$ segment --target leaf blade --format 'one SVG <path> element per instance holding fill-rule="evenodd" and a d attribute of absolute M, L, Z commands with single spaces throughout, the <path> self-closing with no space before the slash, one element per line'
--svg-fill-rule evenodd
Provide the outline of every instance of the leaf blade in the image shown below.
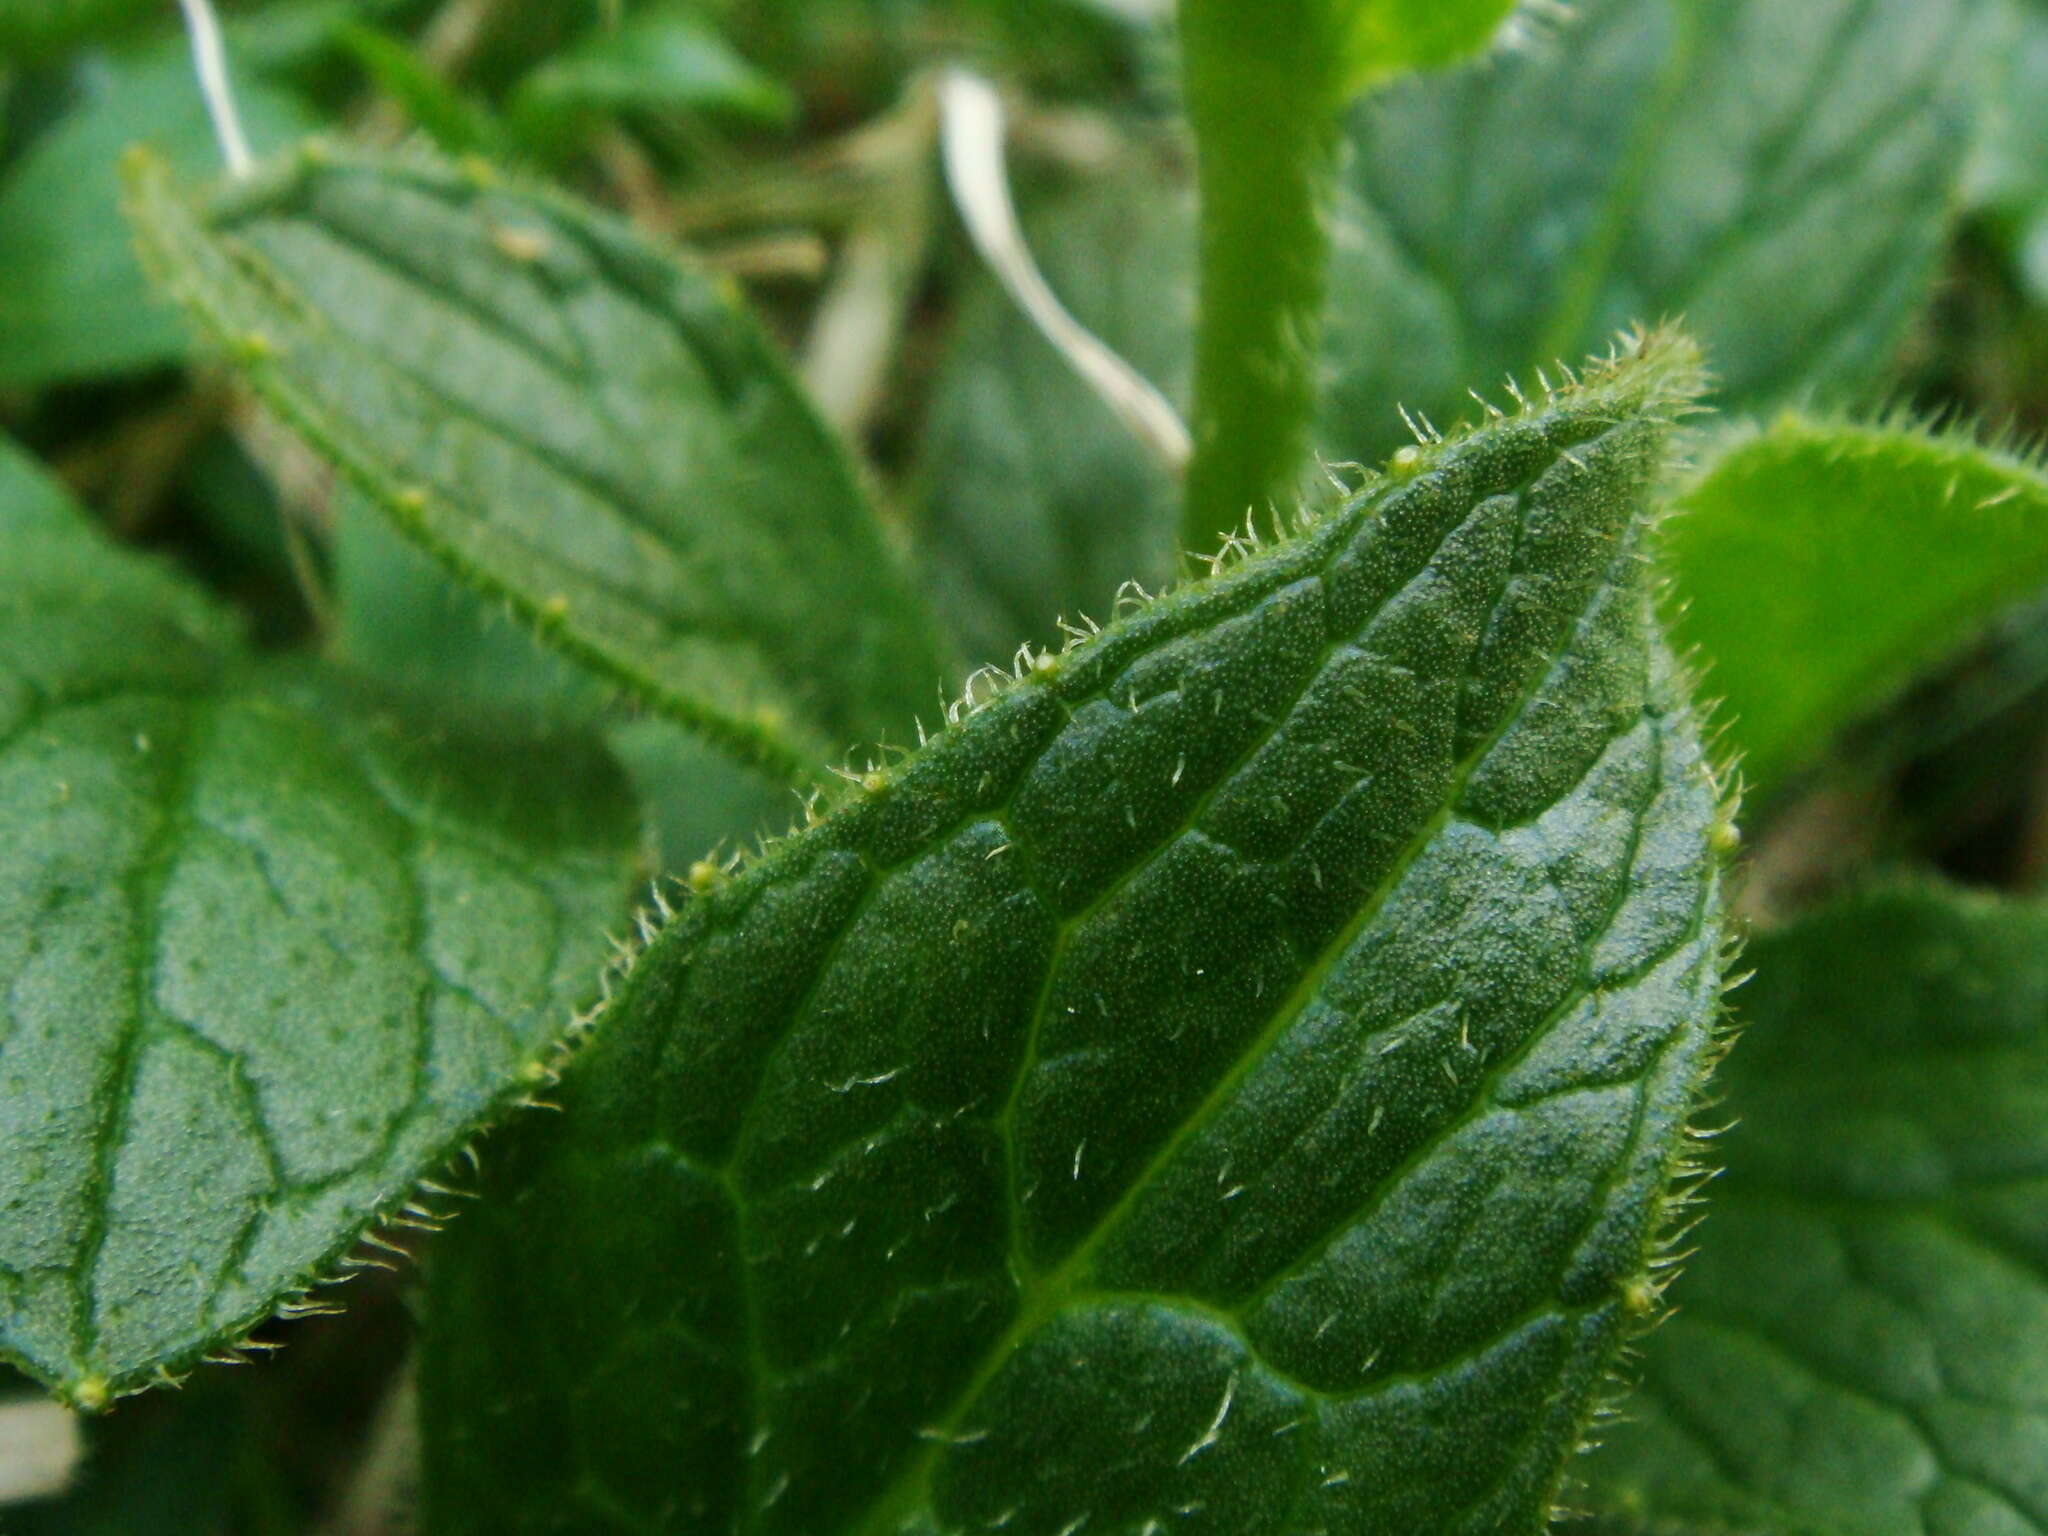
<path fill-rule="evenodd" d="M 1390 401 L 1448 420 L 1466 413 L 1466 384 L 1549 367 L 1623 325 L 1680 315 L 1705 346 L 1725 408 L 1751 411 L 1811 395 L 1834 403 L 1868 390 L 1930 285 L 1971 143 L 1991 7 L 1969 0 L 1799 7 L 1692 0 L 1596 0 L 1543 42 L 1480 67 L 1399 84 L 1359 107 L 1340 219 L 1352 226 L 1333 264 L 1330 352 L 1339 369 L 1325 396 L 1323 447 L 1335 456 L 1372 458 L 1400 440 Z"/>
<path fill-rule="evenodd" d="M 1885 703 L 1924 669 L 1959 651 L 2002 611 L 2048 582 L 2048 479 L 2030 459 L 1956 435 L 1787 415 L 1717 445 L 1703 470 L 1680 492 L 1664 551 L 1684 604 L 1673 616 L 1674 636 L 1707 656 L 1753 782 L 1766 791 L 1825 750 L 1842 729 Z"/>
<path fill-rule="evenodd" d="M 498 1193 L 437 1252 L 424 1395 L 433 1515 L 453 1530 L 536 1527 L 572 1507 L 661 1530 L 884 1533 L 978 1529 L 1013 1505 L 1012 1528 L 1047 1536 L 1083 1516 L 1119 1531 L 1179 1509 L 1190 1531 L 1534 1529 L 1621 1314 L 1608 1286 L 1634 1267 L 1708 1041 L 1720 950 L 1708 835 L 1717 805 L 1689 726 L 1653 656 L 1636 517 L 1663 438 L 1656 405 L 1687 385 L 1685 349 L 1653 342 L 1649 358 L 1374 488 L 1279 549 L 1130 616 L 996 696 L 853 804 L 687 907 L 628 975 L 612 1014 L 562 1085 L 571 1114 L 511 1150 Z M 1450 1243 L 1424 1174 L 1460 1186 L 1516 1146 L 1566 1182 L 1575 1144 L 1605 1171 L 1565 1194 L 1542 1178 L 1478 1218 L 1497 1290 L 1444 1302 L 1443 1326 L 1402 1333 L 1392 1310 L 1368 1306 L 1332 1341 L 1328 1298 L 1356 1270 L 1338 1244 L 1381 1245 L 1385 1268 L 1427 1291 Z M 1527 965 L 1484 958 L 1527 885 L 1484 832 L 1553 816 L 1542 835 L 1585 847 Z M 1583 1076 L 1567 998 L 1581 966 L 1606 979 L 1615 1051 Z M 1459 1418 L 1456 1359 L 1471 1350 L 1476 1397 L 1529 1434 L 1493 1462 Z M 1514 1216 L 1522 1196 L 1573 1212 L 1539 1236 Z M 1148 1429 L 1126 1387 L 1167 1382 Z M 1545 1309 L 1576 1252 L 1570 1320 Z M 456 1405 L 494 1404 L 488 1440 Z M 1333 1078 L 1306 1068 L 1326 1050 L 1352 1063 Z M 1430 1498 L 1471 1506 L 1461 1526 Z"/>
<path fill-rule="evenodd" d="M 230 350 L 255 389 L 411 538 L 461 579 L 508 602 L 542 637 L 608 681 L 695 729 L 752 765 L 804 779 L 849 740 L 902 734 L 946 671 L 944 648 L 838 450 L 753 325 L 702 276 L 594 213 L 501 185 L 493 174 L 342 160 L 307 152 L 206 219 L 186 207 L 160 167 L 137 161 L 130 176 L 133 211 L 146 248 L 201 327 Z"/>
<path fill-rule="evenodd" d="M 2038 906 L 1929 887 L 1898 887 L 1855 896 L 1756 943 L 1748 1031 L 1727 1072 L 1744 1121 L 1730 1133 L 1702 1249 L 1677 1284 L 1678 1313 L 1649 1340 L 1644 1383 L 1628 1417 L 1589 1465 L 1594 1503 L 1628 1528 L 1690 1522 L 1826 1536 L 1929 1529 L 2048 1530 L 2048 1499 L 2040 1494 L 2037 1408 L 2048 1316 L 2038 1179 L 2048 1000 L 2044 914 Z"/>
<path fill-rule="evenodd" d="M 459 739 L 332 675 L 256 668 L 240 650 L 238 626 L 168 571 L 112 546 L 48 494 L 0 506 L 9 553 L 0 593 L 0 984 L 10 1002 L 0 1029 L 0 1351 L 76 1404 L 92 1409 L 236 1343 L 282 1304 L 327 1277 L 360 1234 L 405 1203 L 415 1183 L 534 1085 L 600 958 L 596 936 L 622 907 L 634 838 L 629 802 L 614 768 L 590 751 L 517 734 Z M 524 776 L 507 779 L 499 754 L 516 754 Z"/>

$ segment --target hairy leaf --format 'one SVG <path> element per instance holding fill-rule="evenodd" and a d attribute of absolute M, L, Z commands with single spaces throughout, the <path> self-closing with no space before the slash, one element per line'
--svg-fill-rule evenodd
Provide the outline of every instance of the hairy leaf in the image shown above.
<path fill-rule="evenodd" d="M 338 498 L 333 556 L 337 614 L 335 648 L 351 667 L 460 704 L 470 700 L 516 715 L 536 715 L 600 732 L 634 782 L 658 868 L 681 869 L 716 849 L 726 852 L 787 828 L 800 806 L 792 790 L 720 754 L 671 721 L 659 717 L 619 718 L 600 685 L 455 582 L 354 495 Z"/>
<path fill-rule="evenodd" d="M 1673 1290 L 1679 1310 L 1650 1340 L 1642 1387 L 1591 1468 L 1595 1504 L 1662 1530 L 1769 1531 L 1775 1536 L 1925 1536 L 1929 1533 L 2048 1533 L 2044 1393 L 2048 1391 L 2048 910 L 1926 889 L 1889 891 L 1851 900 L 1755 945 L 1748 1028 L 1725 1076 L 1742 1121 L 1729 1135 L 1701 1251 Z"/>
<path fill-rule="evenodd" d="M 1709 688 L 1724 699 L 1748 778 L 1766 789 L 1825 747 L 1844 725 L 1886 701 L 1921 670 L 1972 640 L 2003 609 L 2048 583 L 2048 478 L 2038 464 L 1960 437 L 1785 416 L 1764 430 L 1735 438 L 1683 492 L 1665 540 L 1680 603 L 1673 631 L 1710 661 Z"/>
<path fill-rule="evenodd" d="M 1809 391 L 1831 396 L 1865 389 L 1928 287 L 1972 137 L 1986 0 L 1586 0 L 1551 36 L 1478 67 L 1397 84 L 1359 108 L 1334 265 L 1323 448 L 1339 456 L 1376 457 L 1401 431 L 1394 400 L 1443 418 L 1466 411 L 1465 386 L 1572 357 L 1619 325 L 1681 315 L 1705 345 L 1722 403 L 1748 408 Z"/>
<path fill-rule="evenodd" d="M 1984 0 L 1814 0 L 1574 0 L 1572 18 L 1484 64 L 1396 84 L 1356 112 L 1337 222 L 1318 446 L 1326 459 L 1376 461 L 1410 439 L 1398 401 L 1446 426 L 1476 411 L 1466 386 L 1492 394 L 1510 371 L 1526 382 L 1621 324 L 1682 312 L 1706 345 L 1722 402 L 1742 409 L 1808 393 L 1855 395 L 1871 390 L 1905 320 L 1924 296 L 1968 148 L 1974 28 Z M 940 379 L 927 448 L 929 525 L 954 610 L 974 609 L 967 635 L 1022 635 L 1057 612 L 1100 611 L 1120 578 L 1172 567 L 1173 506 L 1140 448 L 1119 436 L 1088 388 L 1038 357 L 1046 344 L 1020 325 L 998 333 L 986 321 L 992 298 L 967 301 L 957 360 Z M 1159 308 L 1119 303 L 1111 286 L 1155 275 L 1167 295 L 1190 265 L 1194 224 L 1169 166 L 1123 166 L 1026 208 L 1056 287 L 1098 334 L 1178 396 L 1188 353 L 1158 332 Z M 1003 464 L 1008 512 L 990 509 L 976 466 Z M 997 570 L 987 551 L 998 545 L 1018 558 Z"/>
<path fill-rule="evenodd" d="M 561 1088 L 568 1113 L 507 1149 L 479 1207 L 437 1250 L 423 1384 L 432 1518 L 447 1532 L 613 1527 L 678 1533 L 1207 1532 L 1216 1536 L 1535 1531 L 1630 1308 L 1717 1006 L 1720 922 L 1710 846 L 1718 802 L 1649 613 L 1641 511 L 1676 399 L 1693 386 L 1690 348 L 1666 341 L 1525 415 L 1416 456 L 1286 542 L 1037 663 L 835 814 L 689 902 L 640 959 Z"/>
<path fill-rule="evenodd" d="M 948 670 L 932 624 L 860 493 L 849 464 L 787 376 L 768 341 L 711 281 L 609 220 L 482 172 L 333 160 L 307 151 L 202 214 L 182 199 L 159 164 L 137 161 L 131 199 L 144 244 L 174 295 L 231 354 L 260 395 L 359 485 L 408 536 L 482 591 L 503 598 L 562 650 L 753 764 L 799 776 L 855 737 L 902 736 Z"/>
<path fill-rule="evenodd" d="M 630 803 L 616 767 L 577 742 L 431 726 L 331 674 L 258 668 L 241 651 L 234 624 L 169 570 L 117 549 L 46 493 L 17 504 L 18 460 L 0 483 L 0 998 L 0 1354 L 87 1408 L 225 1346 L 334 1268 L 349 1246 L 544 1070 L 625 901 L 634 844 Z"/>

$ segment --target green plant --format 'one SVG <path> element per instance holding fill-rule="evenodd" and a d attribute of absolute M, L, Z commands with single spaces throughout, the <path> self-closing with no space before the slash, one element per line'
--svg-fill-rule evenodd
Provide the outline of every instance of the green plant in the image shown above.
<path fill-rule="evenodd" d="M 842 218 L 849 285 L 876 235 L 846 167 L 907 218 L 928 168 L 923 88 L 857 148 L 721 179 L 690 209 L 649 194 L 721 155 L 712 122 L 783 132 L 804 90 L 741 59 L 707 10 L 657 5 L 437 57 L 405 7 L 288 4 L 237 18 L 231 43 L 262 66 L 271 143 L 323 113 L 322 71 L 359 70 L 462 158 L 309 139 L 216 186 L 145 147 L 120 169 L 140 265 L 261 415 L 187 469 L 209 559 L 245 551 L 253 608 L 103 527 L 21 447 L 0 457 L 0 1356 L 86 1412 L 289 1337 L 268 1320 L 333 1309 L 332 1283 L 424 1230 L 415 1435 L 425 1529 L 815 1536 L 1420 1536 L 1573 1529 L 1694 1536 L 2048 1532 L 2047 928 L 2037 903 L 1899 869 L 1846 883 L 1813 819 L 1851 795 L 1891 866 L 1924 859 L 1938 793 L 1871 809 L 1931 701 L 1978 730 L 2048 679 L 2031 600 L 2048 581 L 2048 474 L 2025 448 L 1871 404 L 1947 238 L 2001 7 L 1984 0 L 1588 0 L 1572 18 L 1501 3 L 1183 0 L 1177 43 L 1197 169 L 1191 197 L 1157 124 L 1029 211 L 1056 288 L 1192 412 L 1192 459 L 1157 464 L 999 296 L 969 292 L 916 439 L 906 529 L 731 281 L 664 235 L 740 205 Z M 44 260 L 0 374 L 29 390 L 184 358 L 163 318 L 84 326 L 62 292 L 143 300 L 84 192 L 14 239 L 97 241 L 89 272 Z M 0 207 L 105 171 L 120 95 L 71 106 L 0 175 Z M 0 37 L 33 100 L 47 60 L 128 15 L 104 3 L 22 21 L 0 0 Z M 300 1528 L 278 1492 L 200 1517 L 76 1503 L 49 1528 Z M 534 177 L 620 167 L 637 223 Z M 1989 706 L 1952 670 L 1972 649 L 2010 688 Z M 141 1437 L 107 1442 L 110 1468 L 193 1451 Z M 1748 870 L 1735 823 L 1743 778 L 1765 850 Z M 64 404 L 40 393 L 10 420 L 36 437 Z M 163 39 L 119 67 L 173 81 Z M 1746 1004 L 1722 1002 L 1748 924 Z M 766 6 L 801 35 L 829 6 Z"/>

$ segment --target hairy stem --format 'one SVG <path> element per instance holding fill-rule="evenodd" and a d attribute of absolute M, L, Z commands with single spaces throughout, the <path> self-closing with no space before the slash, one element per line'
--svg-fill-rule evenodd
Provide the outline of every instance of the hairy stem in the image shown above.
<path fill-rule="evenodd" d="M 1339 139 L 1340 55 L 1329 0 L 1182 0 L 1180 11 L 1186 98 L 1199 152 L 1201 300 L 1196 352 L 1194 446 L 1182 527 L 1182 545 L 1192 553 L 1210 549 L 1252 510 L 1289 491 L 1306 455 L 1324 303 L 1329 239 L 1329 205 Z"/>

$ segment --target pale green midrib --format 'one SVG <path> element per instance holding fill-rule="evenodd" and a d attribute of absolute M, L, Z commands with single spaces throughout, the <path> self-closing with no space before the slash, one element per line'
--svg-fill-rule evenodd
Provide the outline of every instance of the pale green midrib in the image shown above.
<path fill-rule="evenodd" d="M 1021 1284 L 1016 1316 L 929 1436 L 929 1442 L 870 1506 L 869 1517 L 854 1529 L 861 1536 L 895 1536 L 894 1528 L 929 1498 L 931 1477 L 947 1440 L 1017 1346 L 1070 1302 L 1090 1262 L 1155 1177 L 1264 1058 L 1277 1038 L 1309 1003 L 1363 929 L 1377 916 L 1415 861 L 1447 825 L 1468 782 L 1500 740 L 1517 724 L 1563 654 L 1580 638 L 1590 613 L 1611 584 L 1613 564 L 1591 586 L 1570 633 L 1545 655 L 1492 732 L 1467 753 L 1444 788 L 1444 806 L 1419 829 L 1368 898 L 1278 1008 L 1274 1018 L 1190 1114 L 1184 1117 L 1118 1199 L 1091 1227 L 1088 1234 L 1051 1273 Z M 1317 675 L 1343 640 L 1328 644 L 1313 671 Z M 1625 562 L 1634 526 L 1616 540 Z M 1327 583 L 1327 570 L 1317 569 L 1316 580 Z M 1292 707 L 1276 717 L 1281 721 L 1291 717 Z"/>
<path fill-rule="evenodd" d="M 106 1359 L 91 1359 L 88 1374 L 104 1374 L 112 1391 L 124 1393 L 244 1336 L 276 1313 L 276 1303 L 335 1271 L 336 1264 L 409 1198 L 413 1180 L 407 1179 L 308 1266 L 263 1289 L 262 1301 L 227 1320 L 216 1319 L 174 1348 L 152 1351 L 151 1363 L 115 1369 Z M 139 1055 L 153 1033 L 173 1034 L 221 1060 L 240 1064 L 243 1055 L 217 1042 L 197 1024 L 167 1012 L 153 999 L 154 965 L 136 965 L 137 1007 L 115 1052 L 109 1079 L 109 1118 L 93 1140 L 95 1172 L 90 1186 L 104 1194 L 112 1188 L 112 1161 L 121 1150 Z M 377 1169 L 401 1136 L 430 1108 L 425 1085 L 433 1038 L 431 1016 L 422 1011 L 414 1050 L 412 1090 L 374 1148 L 352 1163 L 312 1177 L 288 1178 L 272 1130 L 251 1099 L 248 1125 L 270 1171 L 270 1198 L 317 1195 Z M 180 691 L 117 684 L 79 694 L 42 698 L 0 743 L 2 754 L 49 716 L 120 700 L 155 699 L 177 704 L 207 726 L 188 725 L 174 792 L 192 788 L 214 723 L 239 697 L 217 684 Z M 155 950 L 161 890 L 178 859 L 176 848 L 198 830 L 234 843 L 270 879 L 261 850 L 233 832 L 204 820 L 179 796 L 182 811 L 166 819 L 132 882 L 137 916 L 136 953 Z M 470 829 L 435 823 L 389 794 L 373 759 L 349 731 L 325 733 L 347 759 L 351 770 L 389 816 L 413 859 L 427 835 L 474 849 L 516 866 L 513 851 Z M 442 973 L 429 957 L 420 882 L 405 882 L 410 913 L 408 950 L 419 962 L 424 984 L 463 994 L 501 1031 L 508 1058 L 516 1063 L 544 1060 L 563 1032 L 553 1029 L 523 1043 L 511 1034 L 511 1020 Z M 90 1207 L 72 1280 L 78 1306 L 75 1365 L 89 1361 L 100 1336 L 94 1299 L 99 1253 L 107 1237 L 105 1198 Z M 461 1119 L 445 1143 L 450 1152 L 494 1122 L 531 1090 L 515 1076 L 495 1091 L 480 1095 L 475 1111 Z M 260 1209 L 227 1248 L 200 1312 L 211 1315 L 235 1265 L 261 1229 Z M 544 900 L 557 958 L 565 936 L 563 911 L 553 887 L 520 873 L 519 878 Z M 0 1357 L 63 1389 L 78 1383 L 51 1379 L 47 1363 L 0 1344 Z M 237 1085 L 253 1096 L 253 1085 L 237 1073 Z"/>
<path fill-rule="evenodd" d="M 217 725 L 223 700 L 199 694 L 188 701 L 189 714 L 176 746 L 180 756 L 162 798 L 162 818 L 126 887 L 135 930 L 126 960 L 132 971 L 128 1001 L 130 1010 L 111 1053 L 99 1126 L 92 1139 L 93 1170 L 85 1230 L 79 1235 L 71 1284 L 78 1309 L 74 1337 L 78 1365 L 95 1356 L 100 1339 L 97 1301 L 98 1267 L 109 1233 L 109 1201 L 115 1165 L 131 1113 L 143 1035 L 156 1011 L 154 992 L 160 937 L 161 898 L 175 858 L 174 850 L 189 828 L 203 744 Z M 83 1378 L 75 1378 L 63 1385 L 75 1389 Z"/>
<path fill-rule="evenodd" d="M 1023 1056 L 996 1126 L 1004 1140 L 1009 1196 L 1010 1268 L 1021 1293 L 1028 1291 L 1043 1277 L 1043 1271 L 1029 1262 L 1022 1232 L 1023 1204 L 1016 1122 L 1021 1103 L 1040 1058 L 1040 1043 L 1060 965 L 1075 933 L 1155 864 L 1158 853 L 1195 830 L 1216 800 L 1276 737 L 1324 672 L 1333 656 L 1356 638 L 1334 634 L 1328 618 L 1327 568 L 1349 545 L 1376 507 L 1369 499 L 1344 509 L 1335 534 L 1322 536 L 1330 548 L 1303 562 L 1301 572 L 1276 572 L 1275 585 L 1260 598 L 1267 601 L 1292 581 L 1316 579 L 1325 614 L 1326 641 L 1286 705 L 1221 771 L 1155 845 L 1071 914 L 1060 915 L 1058 905 L 1033 887 L 1033 894 L 1057 923 L 1054 942 L 1026 1030 Z M 1476 506 L 1448 530 L 1404 578 L 1403 588 L 1426 572 L 1445 544 L 1477 514 Z M 1055 699 L 1067 720 L 1072 720 L 1073 705 L 1065 699 Z M 1515 490 L 1520 495 L 1542 475 L 1540 470 Z M 1110 699 L 1108 681 L 1090 697 Z M 1385 611 L 1385 601 L 1374 610 L 1373 619 Z M 1016 841 L 1005 818 L 1004 831 Z M 1519 530 L 1515 553 L 1521 553 Z"/>
<path fill-rule="evenodd" d="M 1596 989 L 1589 975 L 1580 974 L 1573 988 L 1531 1029 L 1523 1041 L 1481 1072 L 1471 1099 L 1474 1105 L 1491 1100 L 1493 1089 L 1543 1041 L 1570 1010 Z M 1363 1202 L 1332 1225 L 1339 1230 L 1353 1226 L 1370 1215 L 1465 1122 L 1457 1116 L 1421 1140 L 1412 1151 L 1382 1177 Z M 1632 871 L 1640 853 L 1643 830 L 1664 787 L 1664 763 L 1660 752 L 1657 771 L 1640 806 L 1633 808 L 1628 848 L 1616 864 L 1625 873 L 1593 936 L 1605 936 L 1631 895 L 1625 872 Z M 1273 1273 L 1236 1310 L 1248 1314 L 1325 1252 L 1337 1235 L 1333 1230 L 1314 1251 Z M 1609 978 L 1604 984 L 1615 989 L 1629 984 L 1698 937 L 1706 906 L 1704 890 L 1688 929 L 1669 952 L 1646 958 L 1628 974 Z M 1639 1098 L 1630 1134 L 1630 1145 L 1639 1137 L 1647 1105 Z M 1652 1067 L 1664 1057 L 1677 1035 L 1659 1045 Z M 1588 959 L 1589 939 L 1580 945 L 1582 966 Z M 1603 1195 L 1611 1191 L 1615 1173 L 1603 1184 Z"/>

